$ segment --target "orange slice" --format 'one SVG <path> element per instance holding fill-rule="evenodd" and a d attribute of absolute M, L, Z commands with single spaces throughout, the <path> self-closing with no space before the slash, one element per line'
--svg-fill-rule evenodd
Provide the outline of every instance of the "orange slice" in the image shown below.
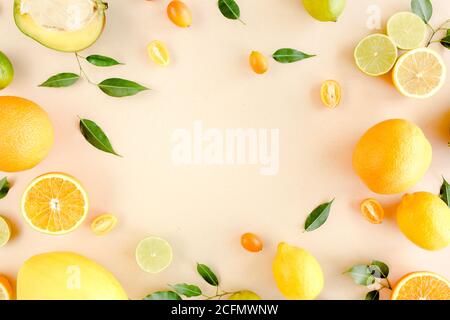
<path fill-rule="evenodd" d="M 413 272 L 402 277 L 395 286 L 392 292 L 391 299 L 394 300 L 450 300 L 450 282 L 441 276 L 431 272 Z"/>
<path fill-rule="evenodd" d="M 363 200 L 361 204 L 360 205 L 361 212 L 364 217 L 370 222 L 374 224 L 380 224 L 382 221 L 384 217 L 384 210 L 380 203 L 376 200 L 372 198 L 368 198 L 368 199 Z"/>
<path fill-rule="evenodd" d="M 67 233 L 75 229 L 83 222 L 87 215 L 88 209 L 88 200 L 86 192 L 78 181 L 74 178 L 68 175 L 61 173 L 48 173 L 34 179 L 23 194 L 21 205 L 23 215 L 27 222 L 36 230 L 47 234 L 58 235 Z"/>
<path fill-rule="evenodd" d="M 115 226 L 117 223 L 117 218 L 114 216 L 110 214 L 103 214 L 94 219 L 94 220 L 91 225 L 91 229 L 95 234 L 100 236 L 108 234 Z"/>
<path fill-rule="evenodd" d="M 1 275 L 0 276 L 0 300 L 12 300 L 14 296 L 12 287 L 9 282 L 8 279 Z"/>

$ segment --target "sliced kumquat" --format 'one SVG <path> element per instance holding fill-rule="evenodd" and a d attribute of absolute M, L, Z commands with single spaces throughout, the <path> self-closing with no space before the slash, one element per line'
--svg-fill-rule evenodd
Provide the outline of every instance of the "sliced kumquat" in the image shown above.
<path fill-rule="evenodd" d="M 376 200 L 372 198 L 368 198 L 368 199 L 363 200 L 360 206 L 361 212 L 364 217 L 370 222 L 374 224 L 381 224 L 384 218 L 384 210 L 380 203 Z"/>

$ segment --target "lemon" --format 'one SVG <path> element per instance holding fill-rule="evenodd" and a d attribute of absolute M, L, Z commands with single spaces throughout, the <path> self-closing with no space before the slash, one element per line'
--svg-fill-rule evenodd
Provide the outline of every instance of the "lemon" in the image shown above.
<path fill-rule="evenodd" d="M 331 21 L 336 22 L 338 18 L 344 10 L 346 2 L 345 0 L 302 0 L 304 7 L 311 16 L 316 19 L 320 21 Z"/>
<path fill-rule="evenodd" d="M 229 300 L 261 300 L 261 298 L 255 293 L 249 290 L 243 290 L 232 294 L 229 298 Z"/>
<path fill-rule="evenodd" d="M 9 240 L 11 235 L 11 231 L 8 223 L 4 218 L 0 216 L 0 247 L 4 246 Z"/>
<path fill-rule="evenodd" d="M 399 92 L 408 97 L 419 98 L 425 98 L 433 96 L 445 83 L 446 75 L 446 67 L 441 57 L 433 50 L 426 48 L 420 48 L 408 52 L 402 55 L 398 60 L 395 66 L 392 74 L 394 84 L 399 91 Z"/>
<path fill-rule="evenodd" d="M 426 192 L 419 192 L 411 194 L 407 194 L 403 197 L 401 202 L 397 209 L 397 222 L 399 227 L 406 237 L 418 246 L 428 250 L 438 250 L 447 247 L 450 243 L 450 209 L 445 202 L 440 199 L 439 196 Z"/>
<path fill-rule="evenodd" d="M 354 51 L 354 57 L 356 64 L 361 71 L 366 74 L 372 76 L 377 76 L 385 74 L 391 70 L 395 63 L 398 55 L 396 46 L 392 40 L 388 36 L 381 34 L 373 34 L 366 37 L 359 42 Z"/>
<path fill-rule="evenodd" d="M 14 70 L 12 65 L 10 61 L 6 55 L 0 51 L 0 90 L 5 88 L 6 87 L 12 82 L 14 75 Z"/>
<path fill-rule="evenodd" d="M 406 50 L 415 49 L 419 47 L 423 42 L 426 34 L 427 28 L 424 22 L 420 17 L 413 13 L 409 12 L 400 12 L 395 14 L 388 20 L 387 25 L 387 33 L 390 38 L 394 41 L 398 48 Z"/>
<path fill-rule="evenodd" d="M 394 194 L 403 192 L 420 180 L 427 170 L 431 162 L 432 156 L 432 149 L 430 144 L 420 128 L 413 123 L 402 119 L 391 119 L 379 123 L 372 127 L 361 137 L 356 146 L 353 153 L 353 167 L 355 171 L 366 185 L 374 192 L 381 194 Z"/>
<path fill-rule="evenodd" d="M 156 237 L 148 237 L 139 243 L 136 249 L 136 260 L 140 268 L 145 271 L 149 273 L 158 273 L 160 272 L 169 266 L 172 260 L 172 249 L 170 245 L 166 240 Z"/>
<path fill-rule="evenodd" d="M 316 298 L 320 293 L 323 288 L 324 282 L 323 274 L 320 266 L 318 262 L 310 253 L 303 249 L 282 242 L 278 246 L 277 253 L 272 265 L 273 273 L 276 283 L 280 291 L 287 299 L 306 300 L 311 300 Z"/>

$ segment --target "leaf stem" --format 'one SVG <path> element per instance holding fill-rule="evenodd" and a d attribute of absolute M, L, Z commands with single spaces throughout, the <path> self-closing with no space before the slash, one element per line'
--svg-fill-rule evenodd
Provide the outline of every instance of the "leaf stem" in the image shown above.
<path fill-rule="evenodd" d="M 431 35 L 428 40 L 426 46 L 427 48 L 431 43 L 436 42 L 441 42 L 439 41 L 433 41 L 433 39 L 438 32 L 444 30 L 446 30 L 445 25 L 449 23 L 450 21 L 450 19 L 448 19 L 443 23 L 439 26 L 439 27 L 435 29 L 428 23 L 427 24 L 427 25 L 432 31 Z"/>
<path fill-rule="evenodd" d="M 92 82 L 82 67 L 80 60 L 80 58 L 86 59 L 84 57 L 78 54 L 78 52 L 75 52 L 75 56 L 79 67 L 80 78 L 82 76 L 84 76 L 88 82 L 89 83 L 93 85 L 97 85 L 96 83 Z"/>

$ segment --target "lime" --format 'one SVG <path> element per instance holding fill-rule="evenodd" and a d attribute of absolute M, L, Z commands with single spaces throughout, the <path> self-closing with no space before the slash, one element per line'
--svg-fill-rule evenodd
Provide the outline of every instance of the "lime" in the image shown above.
<path fill-rule="evenodd" d="M 169 266 L 172 260 L 172 249 L 170 245 L 166 240 L 156 237 L 148 237 L 139 243 L 136 249 L 136 258 L 137 262 L 141 269 L 147 272 L 152 273 L 158 273 L 160 272 Z"/>
<path fill-rule="evenodd" d="M 302 0 L 304 7 L 311 16 L 317 20 L 322 21 L 331 21 L 336 22 L 338 18 L 342 13 L 345 7 L 346 1 L 344 0 Z"/>
<path fill-rule="evenodd" d="M 420 17 L 413 13 L 409 12 L 400 12 L 395 14 L 388 20 L 387 25 L 387 35 L 391 38 L 398 48 L 408 50 L 417 48 L 421 46 L 425 37 L 426 33 L 426 25 Z"/>
<path fill-rule="evenodd" d="M 11 235 L 11 231 L 8 223 L 4 218 L 0 216 L 0 247 L 4 246 L 9 240 Z"/>
<path fill-rule="evenodd" d="M 247 290 L 241 290 L 243 291 L 239 291 L 233 294 L 229 297 L 229 300 L 261 300 L 261 298 L 255 293 L 251 291 Z"/>
<path fill-rule="evenodd" d="M 385 74 L 391 70 L 395 63 L 397 58 L 397 49 L 395 44 L 388 36 L 381 34 L 373 34 L 366 37 L 359 42 L 355 49 L 354 54 L 355 61 L 359 69 L 366 74 L 372 76 L 377 76 Z"/>
<path fill-rule="evenodd" d="M 5 88 L 6 87 L 12 82 L 14 74 L 14 70 L 12 65 L 10 61 L 6 55 L 0 51 L 0 90 Z"/>

